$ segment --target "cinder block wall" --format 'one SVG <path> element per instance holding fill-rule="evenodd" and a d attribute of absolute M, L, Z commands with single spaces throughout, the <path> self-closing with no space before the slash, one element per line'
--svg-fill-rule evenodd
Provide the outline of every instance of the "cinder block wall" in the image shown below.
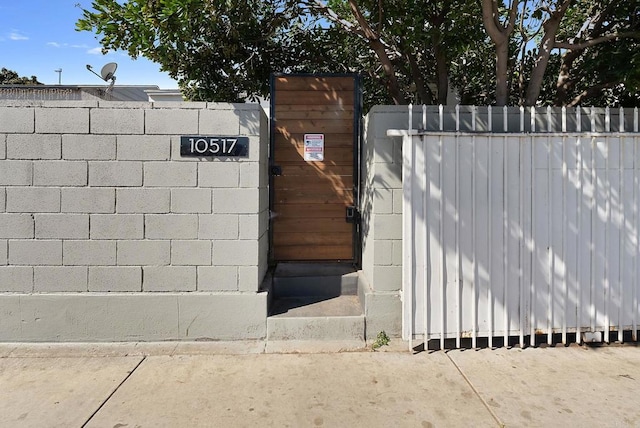
<path fill-rule="evenodd" d="M 0 101 L 0 341 L 172 340 L 179 339 L 248 339 L 265 337 L 266 295 L 258 290 L 267 269 L 268 235 L 268 191 L 267 187 L 268 123 L 260 106 L 202 103 L 146 103 L 87 101 L 4 101 Z M 249 158 L 182 158 L 179 147 L 181 135 L 249 136 Z"/>
<path fill-rule="evenodd" d="M 362 271 L 367 282 L 368 290 L 365 294 L 365 313 L 367 317 L 367 339 L 375 339 L 375 333 L 384 330 L 388 335 L 401 336 L 402 311 L 400 293 L 402 286 L 402 145 L 401 138 L 387 137 L 387 129 L 407 129 L 409 116 L 407 106 L 374 106 L 364 119 L 365 126 L 362 169 L 363 179 L 362 198 L 361 202 L 363 237 Z M 418 128 L 420 115 L 414 113 L 414 127 Z"/>

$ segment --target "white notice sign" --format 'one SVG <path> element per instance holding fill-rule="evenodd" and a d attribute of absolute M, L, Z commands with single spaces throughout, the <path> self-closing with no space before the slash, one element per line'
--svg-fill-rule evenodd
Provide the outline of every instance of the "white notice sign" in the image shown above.
<path fill-rule="evenodd" d="M 324 134 L 304 134 L 304 161 L 324 161 Z"/>

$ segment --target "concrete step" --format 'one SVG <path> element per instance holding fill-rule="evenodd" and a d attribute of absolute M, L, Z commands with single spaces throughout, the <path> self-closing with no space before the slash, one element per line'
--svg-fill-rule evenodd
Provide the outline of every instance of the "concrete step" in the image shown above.
<path fill-rule="evenodd" d="M 364 342 L 365 334 L 365 321 L 361 306 L 357 296 L 351 295 L 344 295 L 335 297 L 314 296 L 278 298 L 274 301 L 267 322 L 267 341 L 297 341 L 310 340 L 351 341 Z"/>
<path fill-rule="evenodd" d="M 349 273 L 341 276 L 311 276 L 289 277 L 282 277 L 274 276 L 273 281 L 273 288 L 274 296 L 279 297 L 294 297 L 313 296 L 336 297 L 342 295 L 357 295 L 358 273 Z"/>
<path fill-rule="evenodd" d="M 335 263 L 279 263 L 273 274 L 273 292 L 275 297 L 295 297 L 312 296 L 335 297 L 342 295 L 357 295 L 358 275 L 353 266 Z"/>

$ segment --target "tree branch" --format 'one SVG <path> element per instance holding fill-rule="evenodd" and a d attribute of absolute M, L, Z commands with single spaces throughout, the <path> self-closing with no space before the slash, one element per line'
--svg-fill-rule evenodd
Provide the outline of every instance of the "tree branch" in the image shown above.
<path fill-rule="evenodd" d="M 496 0 L 482 0 L 482 15 L 483 23 L 488 34 L 491 39 L 496 43 L 500 43 L 504 42 L 505 36 L 501 30 L 501 26 L 499 26 L 498 13 L 497 3 Z"/>
<path fill-rule="evenodd" d="M 396 104 L 403 104 L 407 103 L 402 94 L 398 80 L 397 80 L 395 68 L 390 59 L 385 45 L 380 39 L 379 35 L 373 31 L 362 13 L 355 0 L 348 0 L 350 7 L 355 18 L 364 33 L 365 37 L 369 43 L 370 48 L 374 51 L 383 68 L 385 74 L 388 80 L 388 87 L 390 95 Z"/>
<path fill-rule="evenodd" d="M 614 87 L 620 83 L 618 80 L 614 82 L 609 82 L 603 83 L 589 87 L 580 94 L 574 98 L 571 102 L 566 105 L 569 107 L 574 107 L 580 104 L 584 99 L 592 97 L 600 94 L 602 90 Z"/>
<path fill-rule="evenodd" d="M 362 13 L 355 0 L 348 0 L 349 5 L 353 14 L 361 28 L 362 28 L 366 37 L 371 40 L 378 40 L 379 38 L 378 34 L 372 30 L 366 19 Z"/>
<path fill-rule="evenodd" d="M 614 33 L 594 39 L 588 40 L 584 42 L 579 43 L 561 42 L 556 42 L 555 47 L 560 49 L 575 50 L 581 50 L 606 42 L 613 40 L 625 38 L 640 38 L 640 32 L 628 32 L 626 33 Z"/>
<path fill-rule="evenodd" d="M 504 30 L 505 34 L 509 34 L 514 30 L 518 11 L 518 6 L 520 2 L 520 0 L 512 0 L 511 8 L 510 9 L 507 24 Z"/>
<path fill-rule="evenodd" d="M 347 31 L 358 36 L 365 37 L 364 32 L 352 23 L 345 19 L 341 17 L 333 10 L 329 7 L 318 0 L 302 0 L 300 4 L 307 6 L 311 10 L 315 11 L 315 12 L 320 14 L 330 21 L 338 25 Z"/>

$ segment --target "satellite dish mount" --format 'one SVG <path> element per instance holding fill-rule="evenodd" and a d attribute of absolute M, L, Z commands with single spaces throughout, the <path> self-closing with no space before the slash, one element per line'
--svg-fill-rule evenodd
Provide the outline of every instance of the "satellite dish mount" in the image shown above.
<path fill-rule="evenodd" d="M 106 82 L 110 81 L 109 85 L 105 92 L 110 93 L 115 83 L 116 79 L 115 72 L 117 68 L 117 63 L 111 62 L 104 65 L 101 70 L 100 74 L 95 72 L 90 64 L 87 64 L 86 67 L 88 70 Z"/>

